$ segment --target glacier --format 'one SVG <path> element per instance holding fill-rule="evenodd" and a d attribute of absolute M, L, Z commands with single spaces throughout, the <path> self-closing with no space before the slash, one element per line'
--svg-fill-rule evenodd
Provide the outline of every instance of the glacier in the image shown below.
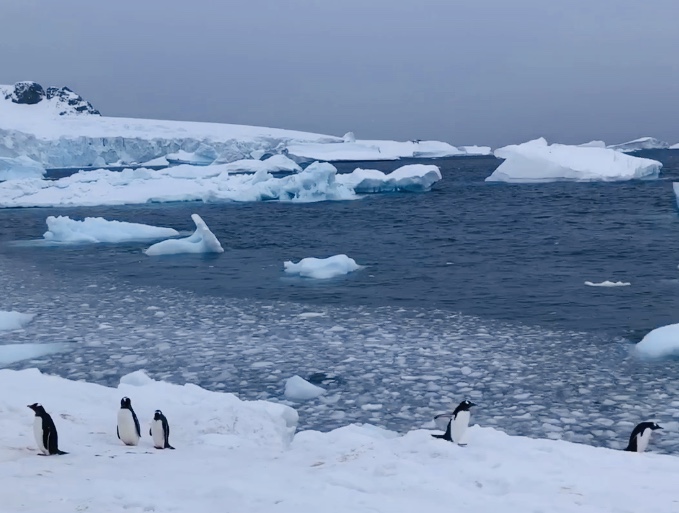
<path fill-rule="evenodd" d="M 326 258 L 320 258 L 310 257 L 304 258 L 296 263 L 289 261 L 284 261 L 284 272 L 291 274 L 295 274 L 303 277 L 315 279 L 329 279 L 347 274 L 361 268 L 355 260 L 343 254 L 339 254 Z"/>
<path fill-rule="evenodd" d="M 671 146 L 669 144 L 652 137 L 644 137 L 618 144 L 610 145 L 607 148 L 623 152 L 632 152 L 644 150 L 661 149 L 667 149 Z"/>
<path fill-rule="evenodd" d="M 109 220 L 99 217 L 87 217 L 82 220 L 72 219 L 67 216 L 49 216 L 46 220 L 48 230 L 42 235 L 46 241 L 64 243 L 114 243 L 160 239 L 180 235 L 177 231 L 171 228 L 159 227 L 137 223 L 123 222 L 115 220 Z"/>
<path fill-rule="evenodd" d="M 575 146 L 556 144 L 549 145 L 543 137 L 518 145 L 511 145 L 495 150 L 495 156 L 504 160 L 500 165 L 485 181 L 493 181 L 527 183 L 535 183 L 559 181 L 621 181 L 635 179 L 649 179 L 658 177 L 663 164 L 654 160 L 630 156 L 608 148 Z"/>
<path fill-rule="evenodd" d="M 216 236 L 212 233 L 203 220 L 198 214 L 192 214 L 191 217 L 196 227 L 196 229 L 192 235 L 188 237 L 180 239 L 170 239 L 159 242 L 151 246 L 145 250 L 145 254 L 149 256 L 184 254 L 222 253 L 224 250 Z"/>

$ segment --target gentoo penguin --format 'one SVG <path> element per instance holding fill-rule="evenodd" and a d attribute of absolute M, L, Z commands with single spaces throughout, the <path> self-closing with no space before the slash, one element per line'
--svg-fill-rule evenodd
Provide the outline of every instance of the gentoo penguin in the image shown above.
<path fill-rule="evenodd" d="M 154 416 L 149 433 L 153 440 L 153 444 L 156 449 L 176 449 L 169 444 L 169 438 L 170 430 L 168 422 L 161 410 L 156 410 Z"/>
<path fill-rule="evenodd" d="M 624 451 L 638 452 L 640 453 L 645 451 L 649 443 L 651 435 L 653 430 L 664 429 L 656 423 L 652 422 L 642 422 L 635 427 L 631 434 L 628 446 Z"/>
<path fill-rule="evenodd" d="M 442 429 L 445 424 L 445 433 L 442 435 L 431 435 L 435 438 L 439 438 L 459 444 L 462 440 L 462 438 L 468 427 L 470 418 L 470 408 L 476 404 L 464 399 L 452 413 L 446 413 L 435 416 L 434 422 Z"/>
<path fill-rule="evenodd" d="M 131 400 L 127 397 L 123 397 L 121 400 L 121 406 L 117 416 L 117 430 L 118 438 L 126 445 L 136 446 L 138 443 L 141 436 L 139 421 L 131 405 Z"/>
<path fill-rule="evenodd" d="M 27 406 L 35 412 L 34 425 L 34 434 L 39 451 L 44 455 L 63 455 L 67 453 L 58 449 L 58 436 L 56 427 L 51 417 L 45 410 L 41 404 L 36 403 Z"/>

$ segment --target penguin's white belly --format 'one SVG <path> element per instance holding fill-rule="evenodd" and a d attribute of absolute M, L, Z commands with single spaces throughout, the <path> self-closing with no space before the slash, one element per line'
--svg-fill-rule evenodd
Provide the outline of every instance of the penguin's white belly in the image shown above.
<path fill-rule="evenodd" d="M 452 421 L 451 428 L 451 435 L 452 441 L 458 444 L 463 441 L 463 437 L 468 427 L 470 419 L 470 411 L 460 411 Z"/>
<path fill-rule="evenodd" d="M 118 413 L 117 421 L 118 433 L 121 441 L 127 445 L 137 445 L 140 438 L 138 434 L 132 413 L 126 409 L 120 409 Z"/>
<path fill-rule="evenodd" d="M 153 442 L 154 447 L 160 449 L 165 449 L 165 438 L 163 429 L 162 422 L 158 420 L 153 420 L 151 427 L 151 431 Z"/>
<path fill-rule="evenodd" d="M 647 428 L 639 435 L 637 435 L 637 452 L 644 452 L 648 446 L 650 441 L 652 430 Z"/>
<path fill-rule="evenodd" d="M 37 446 L 39 451 L 40 451 L 44 454 L 49 454 L 49 452 L 43 443 L 42 418 L 36 416 L 34 419 L 34 423 L 33 428 Z"/>

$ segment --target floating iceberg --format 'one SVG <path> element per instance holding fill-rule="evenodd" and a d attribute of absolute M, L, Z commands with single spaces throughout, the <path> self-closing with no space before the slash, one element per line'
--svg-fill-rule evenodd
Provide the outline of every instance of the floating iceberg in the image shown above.
<path fill-rule="evenodd" d="M 613 282 L 607 280 L 599 283 L 588 281 L 583 282 L 586 286 L 597 287 L 620 287 L 629 286 L 632 284 L 628 282 L 617 281 L 619 282 Z"/>
<path fill-rule="evenodd" d="M 458 148 L 466 155 L 471 156 L 482 156 L 491 155 L 492 151 L 491 147 L 487 146 L 477 146 L 462 146 Z"/>
<path fill-rule="evenodd" d="M 305 258 L 296 263 L 289 261 L 284 262 L 284 270 L 288 273 L 315 279 L 328 279 L 347 274 L 361 268 L 354 260 L 343 254 L 339 254 L 328 258 L 322 259 L 311 257 Z"/>
<path fill-rule="evenodd" d="M 287 399 L 294 401 L 303 401 L 313 399 L 325 393 L 325 389 L 312 384 L 297 375 L 287 379 L 285 383 L 285 389 L 284 394 Z"/>
<path fill-rule="evenodd" d="M 160 239 L 180 235 L 177 231 L 171 228 L 158 227 L 142 224 L 109 220 L 99 217 L 88 217 L 81 221 L 72 219 L 67 216 L 49 216 L 46 220 L 48 231 L 44 233 L 43 238 L 48 241 L 54 242 L 77 243 L 118 243 L 130 241 L 138 241 Z"/>
<path fill-rule="evenodd" d="M 663 149 L 669 148 L 669 144 L 667 143 L 651 137 L 642 137 L 634 140 L 619 144 L 609 145 L 608 148 L 618 151 L 625 152 L 633 152 L 642 150 Z"/>
<path fill-rule="evenodd" d="M 196 226 L 196 230 L 191 236 L 180 239 L 171 239 L 159 242 L 149 247 L 145 252 L 146 255 L 151 256 L 168 255 L 190 253 L 194 254 L 213 253 L 220 253 L 224 252 L 223 248 L 218 240 L 198 214 L 192 214 L 191 217 Z"/>
<path fill-rule="evenodd" d="M 288 145 L 286 149 L 288 154 L 303 160 L 317 160 L 327 162 L 352 161 L 377 161 L 398 160 L 402 158 L 438 158 L 465 155 L 465 152 L 447 143 L 436 141 L 408 141 L 404 142 L 373 140 L 358 140 L 351 142 L 346 142 L 338 144 L 321 144 L 309 143 Z"/>
<path fill-rule="evenodd" d="M 662 166 L 658 161 L 630 156 L 614 150 L 596 147 L 587 147 L 556 144 L 549 145 L 543 137 L 520 145 L 511 145 L 494 151 L 495 156 L 506 160 L 485 180 L 524 183 L 534 183 L 558 181 L 621 181 L 635 179 L 657 178 Z"/>
<path fill-rule="evenodd" d="M 41 178 L 47 171 L 37 162 L 25 156 L 19 156 L 17 157 L 0 157 L 0 181 L 33 178 Z"/>
<path fill-rule="evenodd" d="M 30 343 L 25 344 L 14 344 L 0 345 L 0 366 L 10 365 L 20 361 L 33 359 L 61 352 L 66 349 L 67 344 L 57 343 L 48 343 L 44 344 Z"/>
<path fill-rule="evenodd" d="M 669 147 L 669 149 L 674 150 L 679 150 L 679 143 L 678 143 L 676 144 L 675 144 Z"/>
<path fill-rule="evenodd" d="M 350 173 L 337 175 L 337 181 L 352 189 L 357 193 L 367 193 L 401 191 L 421 192 L 430 190 L 433 184 L 441 180 L 442 176 L 438 167 L 434 165 L 413 164 L 400 167 L 387 175 L 379 170 L 357 169 Z"/>
<path fill-rule="evenodd" d="M 34 314 L 29 314 L 13 311 L 0 311 L 0 331 L 10 331 L 22 329 L 26 325 L 34 318 Z"/>
<path fill-rule="evenodd" d="M 670 356 L 679 356 L 679 324 L 672 324 L 655 329 L 650 332 L 635 346 L 638 353 L 644 357 L 655 358 Z"/>

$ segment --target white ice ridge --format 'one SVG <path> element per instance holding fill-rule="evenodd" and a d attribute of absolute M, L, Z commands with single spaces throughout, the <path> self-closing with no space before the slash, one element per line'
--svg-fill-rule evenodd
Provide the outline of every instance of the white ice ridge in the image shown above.
<path fill-rule="evenodd" d="M 285 385 L 284 396 L 291 401 L 304 401 L 313 399 L 325 393 L 326 390 L 311 383 L 296 375 L 286 379 Z"/>
<path fill-rule="evenodd" d="M 142 224 L 109 220 L 99 217 L 88 217 L 83 220 L 74 220 L 67 216 L 49 216 L 46 220 L 48 231 L 44 233 L 43 238 L 51 242 L 78 243 L 117 243 L 129 241 L 138 241 L 160 239 L 180 235 L 177 231 L 171 228 L 158 227 Z"/>
<path fill-rule="evenodd" d="M 657 358 L 671 356 L 679 356 L 679 324 L 672 324 L 655 329 L 649 332 L 640 342 L 636 344 L 636 351 L 642 356 L 652 358 Z"/>
<path fill-rule="evenodd" d="M 27 314 L 15 311 L 4 311 L 0 310 L 0 331 L 9 331 L 22 329 L 26 325 L 34 318 L 34 314 Z"/>
<path fill-rule="evenodd" d="M 495 156 L 505 161 L 485 180 L 524 183 L 534 183 L 558 181 L 621 181 L 635 179 L 657 178 L 662 167 L 661 163 L 654 160 L 632 156 L 607 148 L 575 146 L 556 144 L 548 145 L 544 137 L 518 145 L 511 145 L 494 151 Z"/>
<path fill-rule="evenodd" d="M 313 163 L 301 172 L 278 178 L 261 169 L 252 174 L 233 174 L 232 164 L 201 166 L 182 165 L 162 170 L 137 169 L 118 172 L 106 170 L 84 171 L 56 180 L 30 180 L 0 182 L 0 208 L 114 205 L 188 201 L 218 202 L 229 201 L 247 202 L 273 200 L 299 202 L 350 200 L 359 198 L 353 189 L 354 185 L 365 192 L 389 192 L 395 190 L 425 191 L 442 178 L 437 166 L 412 165 L 404 166 L 387 175 L 380 172 L 359 170 L 349 174 L 337 174 L 336 168 L 328 163 Z"/>
<path fill-rule="evenodd" d="M 369 193 L 399 191 L 408 191 L 421 192 L 430 190 L 433 184 L 442 179 L 441 173 L 438 167 L 434 165 L 410 164 L 399 168 L 387 174 L 379 170 L 363 169 L 358 168 L 351 173 L 337 174 L 337 181 L 352 189 L 357 193 Z"/>
<path fill-rule="evenodd" d="M 219 241 L 206 224 L 198 214 L 192 214 L 191 217 L 197 228 L 192 235 L 188 237 L 180 239 L 170 239 L 159 242 L 151 246 L 145 250 L 145 254 L 149 256 L 154 256 L 180 254 L 188 253 L 191 254 L 220 253 L 225 252 Z"/>
<path fill-rule="evenodd" d="M 510 436 L 495 429 L 471 426 L 466 448 L 430 437 L 432 431 L 417 429 L 402 435 L 370 425 L 349 425 L 329 432 L 301 431 L 291 440 L 298 414 L 287 406 L 262 401 L 246 402 L 226 393 L 211 392 L 193 385 L 180 386 L 154 381 L 140 374 L 121 379 L 118 389 L 44 375 L 33 369 L 24 371 L 0 370 L 0 389 L 12 392 L 0 395 L 0 480 L 3 486 L 3 512 L 24 513 L 91 511 L 192 511 L 210 513 L 228 511 L 294 513 L 320 511 L 329 513 L 362 512 L 406 513 L 440 509 L 442 504 L 464 505 L 463 511 L 515 513 L 534 511 L 573 513 L 610 511 L 676 513 L 676 477 L 679 473 L 679 458 L 670 455 L 638 454 L 559 441 Z M 25 405 L 40 401 L 58 428 L 59 446 L 67 455 L 38 458 L 32 428 L 33 414 Z M 142 435 L 139 447 L 124 447 L 115 436 L 115 412 L 122 396 L 130 397 L 141 424 Z M 154 450 L 148 432 L 154 410 L 161 409 L 169 421 L 172 451 Z M 98 486 L 82 486 L 95 475 Z"/>
<path fill-rule="evenodd" d="M 0 157 L 0 181 L 33 178 L 40 178 L 45 174 L 46 170 L 37 162 L 25 156 L 11 157 Z"/>
<path fill-rule="evenodd" d="M 339 254 L 326 258 L 318 258 L 310 257 L 304 258 L 297 263 L 290 261 L 284 261 L 284 269 L 286 273 L 300 275 L 298 276 L 316 279 L 328 279 L 344 275 L 359 269 L 360 267 L 355 260 L 343 254 Z"/>
<path fill-rule="evenodd" d="M 667 143 L 651 137 L 643 137 L 634 140 L 619 144 L 609 145 L 608 148 L 623 152 L 631 152 L 643 150 L 660 149 L 667 149 L 670 145 Z"/>
<path fill-rule="evenodd" d="M 617 287 L 630 286 L 632 283 L 619 281 L 615 282 L 609 281 L 607 280 L 599 283 L 588 281 L 584 281 L 585 285 L 593 287 Z"/>

